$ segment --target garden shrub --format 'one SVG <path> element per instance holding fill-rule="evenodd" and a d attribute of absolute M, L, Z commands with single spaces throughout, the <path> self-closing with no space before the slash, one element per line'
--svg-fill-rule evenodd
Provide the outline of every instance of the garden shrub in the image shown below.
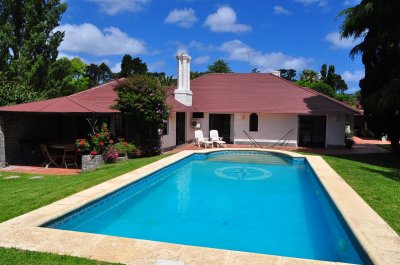
<path fill-rule="evenodd" d="M 133 155 L 136 151 L 137 150 L 136 146 L 132 144 L 127 142 L 122 138 L 122 141 L 119 142 L 114 145 L 120 157 L 122 157 L 126 155 L 133 156 Z"/>
<path fill-rule="evenodd" d="M 169 114 L 169 108 L 166 103 L 167 95 L 166 89 L 162 87 L 158 79 L 147 75 L 136 75 L 125 79 L 116 86 L 115 90 L 118 96 L 116 108 L 131 118 L 128 122 L 134 124 L 134 141 L 140 150 L 143 156 L 149 156 L 161 153 L 161 132 L 167 122 Z"/>

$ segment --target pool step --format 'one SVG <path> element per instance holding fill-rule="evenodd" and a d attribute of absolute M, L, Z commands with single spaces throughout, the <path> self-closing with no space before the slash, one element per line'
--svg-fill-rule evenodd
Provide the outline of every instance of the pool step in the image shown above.
<path fill-rule="evenodd" d="M 228 154 L 230 155 L 224 155 L 212 157 L 208 158 L 207 161 L 224 162 L 248 163 L 266 164 L 273 165 L 290 165 L 290 163 L 284 159 L 280 157 L 273 155 L 265 154 L 261 155 L 247 154 L 234 155 Z"/>

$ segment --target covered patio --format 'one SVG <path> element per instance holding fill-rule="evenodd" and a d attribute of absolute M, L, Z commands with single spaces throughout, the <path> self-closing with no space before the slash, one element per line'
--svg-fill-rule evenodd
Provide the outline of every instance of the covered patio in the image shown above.
<path fill-rule="evenodd" d="M 79 168 L 80 164 L 79 154 L 76 154 L 77 165 L 68 165 L 64 162 L 65 158 L 66 149 L 74 151 L 75 143 L 76 139 L 86 137 L 92 130 L 93 126 L 98 126 L 105 122 L 113 134 L 122 132 L 122 122 L 121 113 L 117 110 L 110 108 L 114 105 L 115 95 L 112 89 L 98 89 L 105 88 L 108 84 L 103 86 L 98 87 L 72 95 L 63 97 L 35 102 L 3 107 L 0 108 L 0 167 L 4 167 L 9 165 L 16 166 L 36 166 Z M 54 163 L 50 163 L 46 154 L 43 150 L 43 145 L 54 160 L 59 159 Z"/>

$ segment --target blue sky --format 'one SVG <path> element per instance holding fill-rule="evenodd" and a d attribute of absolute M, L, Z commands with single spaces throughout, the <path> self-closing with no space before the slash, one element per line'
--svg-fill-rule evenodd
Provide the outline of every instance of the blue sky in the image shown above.
<path fill-rule="evenodd" d="M 62 17 L 60 29 L 66 32 L 65 38 L 59 49 L 61 56 L 71 57 L 79 56 L 87 63 L 98 63 L 105 62 L 115 71 L 119 71 L 121 58 L 125 54 L 140 57 L 148 66 L 150 71 L 164 72 L 171 76 L 176 74 L 176 53 L 180 51 L 188 52 L 192 58 L 192 71 L 205 71 L 208 65 L 219 59 L 224 59 L 235 72 L 250 72 L 254 67 L 264 72 L 285 68 L 294 68 L 299 72 L 304 69 L 312 69 L 318 71 L 323 63 L 335 64 L 337 73 L 341 74 L 349 86 L 348 92 L 352 93 L 358 90 L 358 81 L 364 76 L 364 69 L 359 55 L 352 61 L 349 56 L 349 51 L 354 45 L 353 40 L 340 39 L 338 33 L 341 19 L 336 16 L 341 10 L 357 4 L 360 0 L 284 0 L 278 1 L 262 0 L 238 0 L 230 1 L 196 0 L 67 0 L 68 8 Z"/>

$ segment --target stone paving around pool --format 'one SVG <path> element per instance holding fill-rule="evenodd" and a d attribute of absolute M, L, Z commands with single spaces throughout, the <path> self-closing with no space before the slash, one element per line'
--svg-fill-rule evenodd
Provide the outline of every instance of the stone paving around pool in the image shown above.
<path fill-rule="evenodd" d="M 80 192 L 43 207 L 0 224 L 0 247 L 13 247 L 28 250 L 70 255 L 111 262 L 118 262 L 128 264 L 147 265 L 197 264 L 245 265 L 270 264 L 278 265 L 295 264 L 334 264 L 339 265 L 339 263 L 310 260 L 226 250 L 206 248 L 144 240 L 133 239 L 45 228 L 39 226 L 129 184 L 153 172 L 195 152 L 208 152 L 213 150 L 211 149 L 196 151 L 183 151 Z M 341 213 L 373 264 L 400 264 L 400 238 L 345 182 L 320 156 L 306 156 L 321 182 Z M 286 154 L 296 157 L 305 157 L 300 155 L 284 151 L 273 151 Z M 266 151 L 266 149 L 249 149 L 254 150 Z"/>

